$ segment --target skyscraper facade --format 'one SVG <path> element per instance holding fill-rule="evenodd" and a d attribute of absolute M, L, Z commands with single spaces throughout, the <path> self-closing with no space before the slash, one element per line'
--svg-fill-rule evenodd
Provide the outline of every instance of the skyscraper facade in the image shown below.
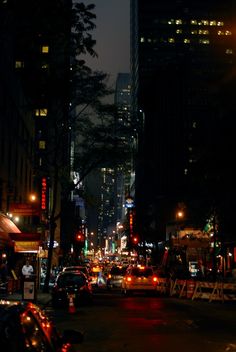
<path fill-rule="evenodd" d="M 166 238 L 166 225 L 174 219 L 176 210 L 180 205 L 186 209 L 186 221 L 202 227 L 213 208 L 217 210 L 222 233 L 230 237 L 232 234 L 232 204 L 235 196 L 232 172 L 235 156 L 232 152 L 235 148 L 233 129 L 233 123 L 235 112 L 235 72 L 236 34 L 234 28 L 235 1 L 200 1 L 170 0 L 164 1 L 146 0 L 131 0 L 131 52 L 132 100 L 137 123 L 142 119 L 143 128 L 139 130 L 139 150 L 136 168 L 136 195 L 137 219 L 140 230 L 147 237 L 158 240 Z"/>

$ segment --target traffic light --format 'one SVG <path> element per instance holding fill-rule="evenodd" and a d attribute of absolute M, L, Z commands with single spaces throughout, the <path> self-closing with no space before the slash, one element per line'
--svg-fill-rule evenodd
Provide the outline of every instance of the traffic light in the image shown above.
<path fill-rule="evenodd" d="M 135 247 L 136 244 L 137 246 L 139 242 L 139 237 L 136 235 L 134 235 L 131 237 L 132 243 Z"/>
<path fill-rule="evenodd" d="M 77 242 L 82 243 L 84 242 L 85 238 L 84 239 L 84 234 L 81 232 L 77 232 L 75 238 Z"/>

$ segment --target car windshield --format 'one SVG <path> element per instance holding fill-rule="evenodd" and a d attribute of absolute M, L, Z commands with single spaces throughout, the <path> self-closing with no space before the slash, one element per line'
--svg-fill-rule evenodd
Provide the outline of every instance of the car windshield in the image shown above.
<path fill-rule="evenodd" d="M 82 275 L 71 273 L 68 272 L 67 274 L 59 276 L 57 281 L 57 285 L 60 287 L 73 286 L 78 286 L 80 287 L 85 285 L 86 283 L 86 278 Z"/>
<path fill-rule="evenodd" d="M 131 274 L 137 277 L 139 277 L 143 276 L 148 277 L 153 275 L 153 270 L 150 268 L 146 268 L 142 269 L 137 267 L 138 268 L 133 268 L 131 273 L 133 273 Z"/>

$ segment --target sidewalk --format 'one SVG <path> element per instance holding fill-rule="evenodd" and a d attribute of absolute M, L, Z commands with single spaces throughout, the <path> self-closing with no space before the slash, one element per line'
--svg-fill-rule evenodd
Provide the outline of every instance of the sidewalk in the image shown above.
<path fill-rule="evenodd" d="M 34 303 L 41 306 L 45 306 L 49 304 L 51 300 L 51 293 L 45 293 L 40 290 L 38 290 L 36 294 L 36 298 L 34 302 Z M 0 295 L 0 299 L 6 299 L 11 301 L 16 300 L 23 300 L 23 294 L 20 292 L 16 292 L 18 293 L 6 294 L 2 294 Z"/>

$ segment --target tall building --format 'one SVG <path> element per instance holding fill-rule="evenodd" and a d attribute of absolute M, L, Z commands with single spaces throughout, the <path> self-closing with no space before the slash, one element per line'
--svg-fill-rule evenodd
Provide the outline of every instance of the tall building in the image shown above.
<path fill-rule="evenodd" d="M 132 132 L 130 106 L 131 101 L 130 90 L 130 73 L 118 73 L 114 98 L 114 103 L 117 109 L 117 113 L 114 117 L 114 124 L 115 128 L 114 137 L 122 141 L 122 144 L 127 151 L 128 157 L 126 162 L 122 163 L 111 160 L 109 164 L 99 169 L 87 177 L 87 190 L 88 194 L 92 194 L 94 199 L 93 204 L 87 204 L 87 218 L 89 233 L 94 233 L 92 241 L 105 250 L 106 254 L 116 250 L 118 242 L 117 228 L 117 224 L 123 222 L 125 218 L 125 195 L 130 191 L 132 183 L 131 183 L 133 167 L 133 142 L 134 138 Z"/>
<path fill-rule="evenodd" d="M 136 200 L 138 225 L 143 236 L 157 241 L 166 238 L 166 224 L 175 219 L 175 211 L 179 206 L 185 207 L 189 223 L 202 226 L 214 207 L 219 215 L 219 224 L 225 235 L 232 235 L 235 191 L 232 169 L 235 162 L 235 141 L 233 130 L 233 121 L 235 113 L 235 65 L 236 43 L 235 22 L 234 18 L 236 5 L 234 1 L 167 0 L 163 1 L 149 0 L 131 0 L 131 53 L 132 99 L 136 122 L 139 127 L 139 146 L 136 170 Z"/>
<path fill-rule="evenodd" d="M 69 124 L 70 94 L 70 54 L 67 50 L 71 32 L 71 23 L 68 19 L 72 5 L 71 1 L 65 2 L 30 1 L 25 0 L 17 1 L 3 1 L 0 6 L 1 26 L 0 30 L 2 51 L 0 56 L 2 73 L 0 84 L 2 95 L 7 99 L 1 100 L 2 109 L 0 122 L 1 138 L 1 156 L 0 205 L 4 212 L 11 208 L 13 203 L 27 205 L 30 190 L 34 191 L 40 201 L 40 211 L 37 215 L 37 224 L 42 235 L 42 239 L 46 249 L 50 237 L 47 225 L 49 219 L 60 213 L 63 194 L 61 186 L 61 176 L 69 176 L 70 150 L 70 128 Z M 60 215 L 53 225 L 55 232 L 55 241 L 60 244 Z M 54 260 L 56 265 L 59 246 L 57 247 Z"/>
<path fill-rule="evenodd" d="M 125 164 L 121 166 L 116 169 L 116 195 L 117 193 L 116 205 L 117 221 L 123 221 L 125 217 L 125 209 L 124 207 L 126 194 L 130 193 L 132 186 L 131 179 L 132 172 L 134 172 L 134 162 L 133 158 L 134 150 L 134 136 L 132 132 L 131 117 L 131 79 L 129 73 L 119 73 L 117 77 L 116 83 L 115 96 L 115 104 L 117 108 L 118 119 L 117 123 L 118 127 L 118 134 L 125 140 L 127 148 L 130 148 L 130 157 Z M 124 131 L 128 131 L 128 133 Z"/>

